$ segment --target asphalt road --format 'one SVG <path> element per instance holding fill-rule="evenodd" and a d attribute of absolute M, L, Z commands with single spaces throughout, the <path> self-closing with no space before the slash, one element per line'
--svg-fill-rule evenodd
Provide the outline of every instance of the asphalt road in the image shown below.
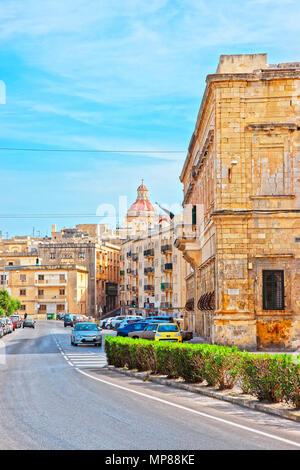
<path fill-rule="evenodd" d="M 98 347 L 70 347 L 70 329 L 64 329 L 62 323 L 54 321 L 38 323 L 36 329 L 21 329 L 1 339 L 0 358 L 0 449 L 52 449 L 160 450 L 243 449 L 291 449 L 296 450 L 300 448 L 300 425 L 291 421 L 274 417 L 206 397 L 152 383 L 146 383 L 105 370 L 105 353 Z"/>

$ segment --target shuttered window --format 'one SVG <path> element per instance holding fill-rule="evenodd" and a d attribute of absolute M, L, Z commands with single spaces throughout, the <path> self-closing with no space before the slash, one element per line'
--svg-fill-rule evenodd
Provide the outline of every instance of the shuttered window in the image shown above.
<path fill-rule="evenodd" d="M 263 270 L 263 310 L 284 310 L 284 270 Z"/>

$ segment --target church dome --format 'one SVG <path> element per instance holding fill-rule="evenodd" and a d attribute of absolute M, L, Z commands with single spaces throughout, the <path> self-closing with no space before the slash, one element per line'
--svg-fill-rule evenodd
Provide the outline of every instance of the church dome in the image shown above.
<path fill-rule="evenodd" d="M 131 218 L 134 217 L 139 217 L 152 216 L 156 215 L 156 211 L 151 202 L 149 201 L 148 196 L 148 189 L 144 184 L 142 181 L 142 183 L 137 189 L 137 197 L 136 201 L 132 204 L 127 213 L 127 217 Z"/>

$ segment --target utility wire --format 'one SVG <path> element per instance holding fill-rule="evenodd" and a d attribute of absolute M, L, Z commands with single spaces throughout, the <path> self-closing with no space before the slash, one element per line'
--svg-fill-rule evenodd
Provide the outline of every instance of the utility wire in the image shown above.
<path fill-rule="evenodd" d="M 187 153 L 183 150 L 120 150 L 102 149 L 96 150 L 98 149 L 61 149 L 25 148 L 0 147 L 0 151 L 16 151 L 47 152 L 61 152 L 70 153 L 74 152 L 79 153 L 133 153 L 137 154 L 141 153 L 160 154 L 166 154 Z"/>

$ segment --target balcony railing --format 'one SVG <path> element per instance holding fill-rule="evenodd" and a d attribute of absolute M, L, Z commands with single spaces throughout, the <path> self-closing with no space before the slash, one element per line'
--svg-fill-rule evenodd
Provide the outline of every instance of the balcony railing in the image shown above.
<path fill-rule="evenodd" d="M 145 285 L 144 287 L 144 291 L 154 292 L 154 285 Z"/>
<path fill-rule="evenodd" d="M 167 264 L 163 264 L 161 267 L 161 270 L 165 272 L 167 271 L 171 271 L 173 268 L 173 263 L 165 263 Z"/>
<path fill-rule="evenodd" d="M 169 291 L 173 289 L 173 284 L 171 283 L 163 282 L 165 283 L 161 283 L 161 290 L 164 291 Z"/>
<path fill-rule="evenodd" d="M 147 257 L 154 257 L 154 249 L 152 248 L 150 249 L 144 250 L 144 256 Z"/>
<path fill-rule="evenodd" d="M 147 274 L 154 273 L 154 266 L 152 266 L 144 268 L 144 274 L 149 275 Z"/>
<path fill-rule="evenodd" d="M 172 309 L 172 303 L 168 302 L 161 302 L 160 307 L 162 309 Z"/>
<path fill-rule="evenodd" d="M 167 244 L 162 246 L 161 247 L 161 252 L 163 253 L 172 252 L 172 246 L 171 244 Z"/>

